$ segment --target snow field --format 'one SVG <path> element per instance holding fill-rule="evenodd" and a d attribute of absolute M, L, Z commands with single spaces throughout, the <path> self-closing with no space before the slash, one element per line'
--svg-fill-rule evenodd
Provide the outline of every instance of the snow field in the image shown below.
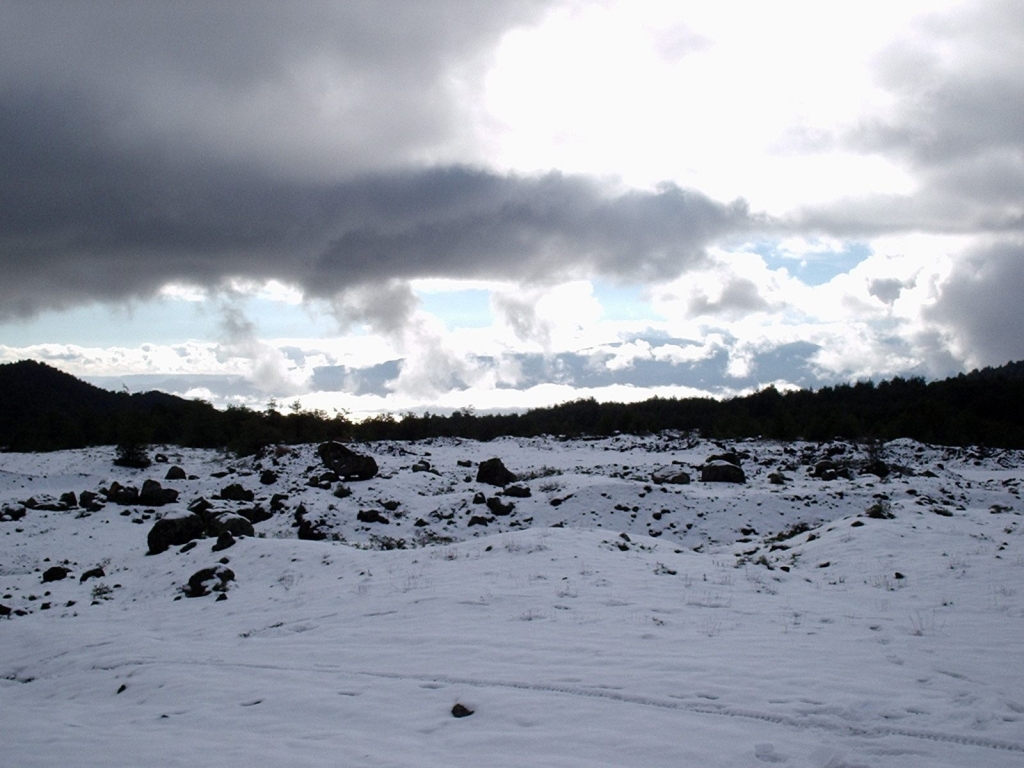
<path fill-rule="evenodd" d="M 784 487 L 766 483 L 788 446 L 751 442 L 746 486 L 700 484 L 646 491 L 650 469 L 677 460 L 694 467 L 719 448 L 705 443 L 663 452 L 655 438 L 569 443 L 551 441 L 443 442 L 366 446 L 382 466 L 382 477 L 352 487 L 349 500 L 304 484 L 310 448 L 282 468 L 280 482 L 263 490 L 242 463 L 197 450 L 174 455 L 197 480 L 179 483 L 184 503 L 238 480 L 265 494 L 287 488 L 290 505 L 335 505 L 337 529 L 349 543 L 296 540 L 286 512 L 255 526 L 262 538 L 243 538 L 224 552 L 212 552 L 210 538 L 189 550 L 146 555 L 146 534 L 152 523 L 111 503 L 90 516 L 31 510 L 20 522 L 0 522 L 0 603 L 30 611 L 0 623 L 0 721 L 4 765 L 132 765 L 601 766 L 756 765 L 825 766 L 1018 766 L 1024 758 L 1024 599 L 1019 592 L 1024 563 L 1016 482 L 1022 474 L 1016 453 L 980 458 L 903 442 L 886 446 L 888 460 L 909 470 L 888 479 L 815 480 L 801 467 Z M 161 475 L 162 467 L 135 474 L 109 466 L 109 450 L 0 456 L 0 502 Z M 479 484 L 466 483 L 455 458 L 477 462 L 496 454 L 517 473 L 559 470 L 528 482 L 533 492 L 497 530 L 460 523 Z M 428 527 L 459 540 L 411 549 L 379 551 L 364 548 L 375 531 L 413 536 L 413 521 L 439 509 L 456 517 Z M 225 599 L 179 597 L 190 574 L 225 557 L 236 576 Z M 346 512 L 384 497 L 397 499 L 406 513 L 387 526 L 355 525 Z M 41 585 L 38 569 L 68 559 L 73 567 L 69 579 Z M 874 520 L 863 513 L 884 492 L 894 518 Z M 441 475 L 403 469 L 425 453 Z M 106 577 L 79 584 L 79 574 L 105 561 Z M 451 717 L 456 702 L 475 711 L 468 718 Z M 793 537 L 776 539 L 801 522 L 812 526 Z M 231 464 L 237 472 L 223 479 L 208 475 Z M 110 589 L 94 602 L 97 583 Z M 549 498 L 571 496 L 555 508 Z"/>

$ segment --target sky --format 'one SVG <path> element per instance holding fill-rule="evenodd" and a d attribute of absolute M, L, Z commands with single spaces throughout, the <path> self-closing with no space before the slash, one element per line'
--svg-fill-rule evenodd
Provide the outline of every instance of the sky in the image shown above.
<path fill-rule="evenodd" d="M 889 0 L 885 2 L 570 0 L 388 2 L 5 2 L 0 3 L 0 363 L 34 358 L 111 389 L 159 389 L 226 405 L 298 407 L 363 416 L 383 412 L 519 409 L 579 398 L 632 401 L 658 396 L 734 396 L 772 385 L 782 389 L 905 376 L 937 378 L 1024 358 L 1021 300 L 1024 287 L 1024 6 L 1014 1 Z"/>

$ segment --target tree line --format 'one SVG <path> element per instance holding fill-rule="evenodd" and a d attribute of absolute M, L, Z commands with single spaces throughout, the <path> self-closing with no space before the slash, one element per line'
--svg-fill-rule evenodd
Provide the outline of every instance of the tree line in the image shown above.
<path fill-rule="evenodd" d="M 710 398 L 653 398 L 637 403 L 601 403 L 589 398 L 517 413 L 476 413 L 471 408 L 446 414 L 384 414 L 362 421 L 294 407 L 284 414 L 271 405 L 263 410 L 235 406 L 220 411 L 208 403 L 155 392 L 135 394 L 104 391 L 41 363 L 23 362 L 0 366 L 0 449 L 23 451 L 40 451 L 101 445 L 171 444 L 186 447 L 221 448 L 248 455 L 269 444 L 318 442 L 330 439 L 347 441 L 412 440 L 436 437 L 456 437 L 487 441 L 502 436 L 608 436 L 620 433 L 643 434 L 675 429 L 717 439 L 760 437 L 783 440 L 884 440 L 907 437 L 934 444 L 1024 448 L 1024 363 L 1013 363 L 939 381 L 899 377 L 877 383 L 869 381 L 783 393 L 771 386 L 749 395 L 720 401 Z"/>

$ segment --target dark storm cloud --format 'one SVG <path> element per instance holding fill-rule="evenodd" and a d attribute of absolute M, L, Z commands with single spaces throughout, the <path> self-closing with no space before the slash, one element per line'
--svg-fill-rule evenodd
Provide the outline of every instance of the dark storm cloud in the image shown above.
<path fill-rule="evenodd" d="M 349 288 L 417 277 L 479 277 L 541 279 L 575 273 L 611 275 L 632 280 L 674 275 L 701 260 L 704 246 L 714 239 L 749 228 L 753 220 L 742 202 L 722 205 L 698 193 L 668 185 L 656 191 L 610 195 L 599 184 L 582 177 L 553 174 L 527 178 L 460 167 L 390 172 L 333 183 L 282 179 L 262 169 L 232 160 L 167 155 L 159 146 L 113 146 L 105 131 L 107 124 L 83 108 L 73 94 L 61 99 L 25 93 L 7 97 L 0 105 L 0 260 L 5 280 L 0 287 L 0 317 L 97 300 L 118 300 L 147 295 L 173 280 L 214 287 L 231 278 L 276 279 L 302 287 L 310 295 L 327 297 Z"/>
<path fill-rule="evenodd" d="M 450 88 L 453 77 L 470 78 L 486 69 L 486 57 L 504 31 L 539 19 L 551 0 L 388 2 L 384 0 L 308 1 L 286 4 L 268 0 L 89 2 L 32 2 L 13 0 L 0 4 L 0 93 L 23 91 L 80 98 L 103 119 L 110 138 L 117 142 L 158 141 L 165 150 L 245 159 L 290 175 L 365 170 L 408 160 L 448 139 L 462 117 L 453 108 Z"/>
<path fill-rule="evenodd" d="M 369 181 L 355 191 L 353 203 L 361 206 L 361 219 L 334 240 L 315 260 L 314 278 L 308 288 L 314 292 L 338 290 L 349 281 L 362 282 L 384 277 L 435 277 L 512 278 L 541 281 L 579 274 L 600 274 L 638 282 L 655 277 L 672 277 L 704 260 L 704 247 L 715 239 L 747 229 L 755 222 L 741 201 L 726 206 L 697 193 L 668 185 L 654 192 L 633 192 L 609 196 L 599 185 L 585 178 L 554 173 L 539 177 L 502 176 L 458 167 Z"/>
<path fill-rule="evenodd" d="M 953 272 L 940 288 L 939 298 L 925 313 L 925 318 L 938 324 L 953 340 L 964 359 L 974 366 L 1001 365 L 1009 361 L 1024 359 L 1024 317 L 1020 311 L 1021 297 L 1024 293 L 1024 240 L 1002 242 L 977 249 L 957 265 Z"/>
<path fill-rule="evenodd" d="M 364 285 L 397 297 L 395 282 L 416 277 L 490 277 L 543 280 L 565 275 L 600 274 L 635 280 L 675 275 L 700 260 L 706 243 L 751 225 L 744 204 L 724 205 L 676 187 L 614 195 L 591 179 L 553 174 L 529 178 L 416 159 L 453 139 L 459 116 L 446 89 L 451 74 L 478 62 L 506 29 L 537 17 L 545 2 L 478 3 L 453 1 L 434 3 L 305 3 L 295 8 L 273 3 L 5 3 L 0 14 L 0 320 L 76 304 L 146 297 L 173 280 L 215 288 L 231 278 L 278 279 L 321 298 Z"/>
<path fill-rule="evenodd" d="M 860 152 L 883 155 L 902 164 L 919 186 L 911 195 L 887 195 L 844 201 L 840 204 L 806 210 L 798 223 L 839 234 L 865 235 L 912 230 L 951 233 L 1022 231 L 1024 224 L 1021 192 L 1024 187 L 1024 133 L 1020 117 L 1024 108 L 1024 5 L 1014 0 L 997 0 L 968 4 L 946 14 L 927 17 L 908 35 L 883 53 L 876 64 L 879 81 L 894 99 L 883 115 L 865 121 L 845 137 L 846 146 Z"/>

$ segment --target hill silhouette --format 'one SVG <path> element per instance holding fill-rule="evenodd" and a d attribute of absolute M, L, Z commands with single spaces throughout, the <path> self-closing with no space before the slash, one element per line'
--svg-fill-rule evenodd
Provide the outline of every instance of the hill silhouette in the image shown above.
<path fill-rule="evenodd" d="M 590 398 L 512 414 L 477 414 L 468 409 L 448 414 L 386 414 L 357 423 L 315 411 L 295 411 L 287 414 L 236 407 L 220 410 L 203 401 L 186 399 L 160 392 L 133 393 L 105 391 L 40 362 L 23 361 L 0 366 L 0 449 L 34 451 L 129 443 L 162 444 L 228 449 L 249 454 L 271 443 L 302 443 L 328 439 L 365 440 L 452 437 L 487 440 L 502 436 L 569 435 L 576 436 L 655 432 L 668 429 L 697 432 L 706 437 L 738 439 L 757 436 L 785 440 L 884 440 L 907 437 L 934 444 L 1024 448 L 1024 361 L 927 383 L 921 378 L 866 382 L 782 393 L 771 387 L 747 396 L 721 401 L 708 398 L 654 398 L 634 404 L 600 403 Z"/>

